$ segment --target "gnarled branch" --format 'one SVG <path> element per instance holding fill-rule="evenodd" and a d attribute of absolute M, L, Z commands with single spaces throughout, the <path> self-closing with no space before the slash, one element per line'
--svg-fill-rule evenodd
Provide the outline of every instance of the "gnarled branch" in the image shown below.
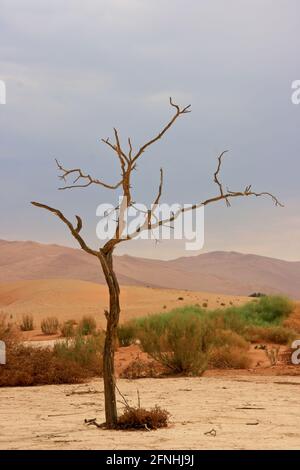
<path fill-rule="evenodd" d="M 76 227 L 66 218 L 62 212 L 57 209 L 53 208 L 49 206 L 38 202 L 32 201 L 31 204 L 35 206 L 46 210 L 50 212 L 55 214 L 58 218 L 64 222 L 64 223 L 69 229 L 72 235 L 77 241 L 83 250 L 90 254 L 95 256 L 100 257 L 100 252 L 90 248 L 79 234 L 82 227 L 82 221 L 80 217 L 76 216 L 77 221 L 77 225 Z"/>

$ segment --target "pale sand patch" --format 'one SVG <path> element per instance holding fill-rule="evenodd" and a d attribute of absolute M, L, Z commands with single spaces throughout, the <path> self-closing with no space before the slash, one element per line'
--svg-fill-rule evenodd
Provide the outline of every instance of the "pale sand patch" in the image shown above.
<path fill-rule="evenodd" d="M 136 392 L 138 388 L 143 406 L 148 407 L 158 404 L 172 412 L 170 428 L 150 432 L 144 431 L 133 432 L 100 430 L 94 427 L 89 427 L 84 424 L 84 418 L 97 418 L 98 422 L 104 421 L 103 404 L 103 387 L 101 379 L 82 385 L 69 385 L 0 389 L 0 449 L 195 449 L 300 449 L 300 410 L 299 403 L 300 377 L 249 377 L 233 376 L 228 378 L 220 377 L 149 379 L 143 379 L 136 381 L 118 380 L 119 387 L 132 404 L 137 402 Z M 204 434 L 213 429 L 217 430 L 215 437 Z M 94 390 L 98 393 L 87 393 Z"/>

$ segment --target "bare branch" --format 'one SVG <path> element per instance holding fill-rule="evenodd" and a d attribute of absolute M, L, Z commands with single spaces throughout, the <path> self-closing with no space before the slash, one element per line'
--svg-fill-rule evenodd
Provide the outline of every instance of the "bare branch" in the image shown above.
<path fill-rule="evenodd" d="M 120 157 L 126 161 L 128 163 L 129 163 L 129 159 L 125 153 L 122 149 L 120 145 L 120 143 L 117 130 L 114 127 L 114 132 L 116 140 L 116 144 L 112 144 L 109 139 L 110 138 L 105 139 L 101 139 L 101 141 L 107 145 L 113 150 L 117 153 L 119 160 L 120 158 Z"/>
<path fill-rule="evenodd" d="M 129 136 L 128 140 L 129 150 L 129 159 L 131 162 L 132 158 L 132 152 L 133 150 L 131 140 Z"/>
<path fill-rule="evenodd" d="M 149 226 L 149 219 L 146 218 L 144 223 L 132 234 L 128 236 L 128 239 L 132 239 L 140 233 L 145 230 L 151 229 L 152 230 L 159 227 L 170 223 L 176 220 L 182 213 L 197 209 L 215 202 L 218 202 L 224 200 L 229 207 L 230 205 L 230 199 L 238 197 L 249 197 L 247 196 L 264 197 L 262 196 L 270 197 L 273 203 L 277 206 L 283 207 L 283 205 L 276 196 L 269 192 L 256 192 L 251 190 L 252 186 L 248 185 L 243 191 L 232 191 L 227 188 L 225 193 L 223 187 L 219 179 L 219 175 L 221 168 L 222 162 L 222 158 L 227 151 L 224 151 L 219 155 L 218 160 L 218 164 L 216 172 L 214 174 L 214 182 L 218 185 L 220 193 L 219 195 L 209 198 L 191 206 L 187 207 L 183 207 L 179 209 L 176 213 L 172 213 L 171 217 L 163 220 L 160 220 Z M 158 198 L 159 199 L 161 194 L 162 180 L 161 178 L 161 183 Z"/>
<path fill-rule="evenodd" d="M 142 146 L 140 148 L 132 160 L 134 162 L 139 158 L 146 149 L 148 147 L 160 139 L 168 130 L 171 127 L 178 117 L 184 114 L 191 112 L 190 109 L 191 105 L 189 105 L 183 108 L 181 108 L 176 104 L 174 104 L 171 97 L 170 98 L 170 105 L 176 109 L 176 111 L 172 118 L 156 136 L 147 142 Z"/>
<path fill-rule="evenodd" d="M 218 178 L 222 163 L 222 159 L 224 155 L 229 151 L 227 150 L 225 150 L 219 155 L 218 160 L 218 165 L 215 173 L 214 174 L 214 182 L 219 186 L 220 194 L 223 195 L 223 187 L 221 183 Z M 230 203 L 227 198 L 225 200 L 228 207 L 230 206 Z"/>
<path fill-rule="evenodd" d="M 114 127 L 114 131 L 116 143 L 115 149 L 116 147 L 116 152 L 118 155 L 121 164 L 122 170 L 123 175 L 125 171 L 125 162 L 129 163 L 129 160 L 125 153 L 123 152 L 121 148 L 120 141 L 117 129 L 115 128 Z"/>
<path fill-rule="evenodd" d="M 75 229 L 78 234 L 79 234 L 80 230 L 81 232 L 82 226 L 82 219 L 77 215 L 76 214 L 77 224 L 76 229 Z"/>
<path fill-rule="evenodd" d="M 80 217 L 76 216 L 77 221 L 77 225 L 76 227 L 64 216 L 62 212 L 57 209 L 51 207 L 47 205 L 37 202 L 32 201 L 31 204 L 37 207 L 44 209 L 53 213 L 62 220 L 69 229 L 74 238 L 75 238 L 83 250 L 90 254 L 91 254 L 99 258 L 102 254 L 100 252 L 92 249 L 87 245 L 83 239 L 79 234 L 82 227 L 82 221 Z"/>
<path fill-rule="evenodd" d="M 157 205 L 159 202 L 161 197 L 163 185 L 163 170 L 164 169 L 160 168 L 160 181 L 158 193 L 156 198 L 154 202 L 154 205 Z"/>
<path fill-rule="evenodd" d="M 59 178 L 66 182 L 68 176 L 72 174 L 76 176 L 74 180 L 72 185 L 62 186 L 57 189 L 62 190 L 76 188 L 84 188 L 94 184 L 100 185 L 108 189 L 114 190 L 121 186 L 123 180 L 120 180 L 117 184 L 113 185 L 105 183 L 101 180 L 92 178 L 89 174 L 84 174 L 80 168 L 70 169 L 66 169 L 59 163 L 57 159 L 55 159 L 58 168 L 62 173 L 62 175 L 59 175 Z M 81 179 L 88 181 L 86 184 L 75 184 Z"/>

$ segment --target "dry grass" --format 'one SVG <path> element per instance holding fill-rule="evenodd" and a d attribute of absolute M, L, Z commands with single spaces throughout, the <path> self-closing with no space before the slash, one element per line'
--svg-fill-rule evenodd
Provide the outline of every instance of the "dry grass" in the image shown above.
<path fill-rule="evenodd" d="M 4 320 L 0 318 L 0 339 L 6 341 L 7 363 L 0 366 L 0 386 L 32 386 L 34 385 L 80 383 L 89 378 L 102 375 L 102 360 L 103 340 L 98 335 L 94 337 L 77 337 L 72 340 L 67 340 L 63 343 L 59 343 L 55 345 L 54 349 L 46 348 L 40 348 L 29 346 L 24 346 L 19 340 L 13 329 L 8 330 L 3 324 Z"/>
<path fill-rule="evenodd" d="M 160 364 L 156 361 L 144 361 L 139 358 L 134 359 L 120 374 L 120 378 L 124 378 L 132 380 L 132 379 L 147 378 L 151 378 L 160 377 L 166 374 L 167 370 Z"/>
<path fill-rule="evenodd" d="M 59 322 L 57 318 L 55 317 L 49 317 L 47 318 L 42 320 L 41 323 L 41 328 L 42 332 L 46 335 L 53 335 L 57 334 L 59 327 Z"/>
<path fill-rule="evenodd" d="M 48 349 L 27 347 L 17 344 L 7 346 L 7 364 L 0 367 L 0 386 L 26 386 L 50 384 L 75 383 L 79 383 L 89 376 L 88 372 L 81 367 L 75 362 L 71 360 L 67 361 L 54 355 L 52 351 Z"/>
<path fill-rule="evenodd" d="M 20 325 L 21 332 L 22 331 L 32 331 L 34 328 L 34 323 L 33 316 L 28 314 L 22 316 L 22 321 Z"/>
<path fill-rule="evenodd" d="M 251 361 L 246 351 L 238 347 L 228 345 L 223 347 L 216 347 L 212 348 L 209 354 L 209 364 L 211 368 L 226 369 L 246 369 L 250 367 Z"/>
<path fill-rule="evenodd" d="M 246 339 L 252 342 L 257 342 L 264 341 L 277 344 L 284 345 L 289 345 L 292 341 L 292 340 L 296 338 L 296 333 L 291 329 L 286 327 L 280 326 L 275 326 L 265 327 L 252 325 L 247 327 L 245 331 L 245 335 Z"/>

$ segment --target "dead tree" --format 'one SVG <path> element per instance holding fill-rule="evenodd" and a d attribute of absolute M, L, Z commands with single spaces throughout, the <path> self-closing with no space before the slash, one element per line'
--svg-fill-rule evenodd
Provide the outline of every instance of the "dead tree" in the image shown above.
<path fill-rule="evenodd" d="M 223 151 L 218 157 L 216 170 L 213 178 L 218 188 L 218 193 L 214 196 L 199 202 L 188 208 L 184 207 L 172 214 L 169 218 L 157 220 L 153 223 L 148 223 L 152 216 L 151 211 L 145 216 L 145 220 L 134 233 L 128 234 L 125 238 L 121 236 L 122 232 L 122 215 L 120 211 L 114 236 L 98 249 L 91 248 L 85 241 L 81 234 L 82 224 L 82 219 L 76 214 L 76 225 L 67 219 L 60 210 L 38 202 L 32 202 L 33 205 L 51 212 L 59 218 L 68 228 L 71 234 L 85 252 L 97 258 L 103 271 L 109 292 L 109 310 L 105 311 L 106 321 L 106 333 L 103 357 L 103 371 L 105 402 L 106 427 L 114 428 L 117 424 L 116 388 L 114 368 L 114 360 L 116 336 L 120 313 L 120 290 L 118 282 L 113 266 L 113 253 L 116 246 L 120 243 L 134 238 L 144 230 L 152 230 L 165 224 L 170 224 L 183 212 L 187 210 L 193 210 L 209 204 L 224 200 L 227 206 L 230 206 L 230 200 L 238 197 L 259 196 L 269 196 L 276 205 L 281 205 L 277 198 L 269 192 L 254 192 L 250 185 L 240 191 L 225 190 L 219 178 L 222 163 L 222 159 L 227 151 Z M 174 112 L 171 118 L 158 134 L 143 145 L 136 151 L 133 150 L 131 139 L 128 137 L 128 147 L 126 151 L 121 144 L 118 131 L 114 128 L 114 139 L 112 143 L 108 138 L 102 140 L 115 154 L 121 168 L 121 177 L 115 184 L 109 184 L 86 173 L 80 168 L 66 169 L 56 160 L 58 168 L 61 173 L 59 177 L 66 184 L 59 190 L 65 190 L 73 188 L 86 188 L 92 185 L 99 185 L 111 190 L 116 190 L 121 188 L 125 203 L 123 211 L 133 205 L 131 179 L 133 171 L 137 169 L 137 164 L 147 149 L 163 137 L 178 118 L 190 112 L 190 105 L 182 108 L 173 102 L 170 97 L 170 104 Z M 163 172 L 161 168 L 159 186 L 157 194 L 154 200 L 154 206 L 160 203 L 163 185 Z M 67 183 L 69 177 L 73 178 L 71 184 Z"/>

